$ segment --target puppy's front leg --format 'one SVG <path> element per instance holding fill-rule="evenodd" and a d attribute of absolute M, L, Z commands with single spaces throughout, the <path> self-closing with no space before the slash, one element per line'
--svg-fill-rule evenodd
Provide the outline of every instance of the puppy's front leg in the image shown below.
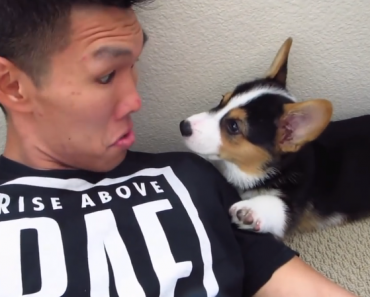
<path fill-rule="evenodd" d="M 281 198 L 271 195 L 260 195 L 255 197 L 235 203 L 230 209 L 230 214 L 232 217 L 232 222 L 238 225 L 239 229 L 245 229 L 263 233 L 271 233 L 279 238 L 283 238 L 285 231 L 288 217 L 287 214 L 287 206 Z"/>

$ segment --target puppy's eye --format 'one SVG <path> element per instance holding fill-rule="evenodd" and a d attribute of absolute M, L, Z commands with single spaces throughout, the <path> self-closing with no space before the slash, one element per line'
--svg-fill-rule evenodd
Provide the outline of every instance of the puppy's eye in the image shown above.
<path fill-rule="evenodd" d="M 238 124 L 236 120 L 230 119 L 226 122 L 226 127 L 229 134 L 234 135 L 236 135 L 240 133 L 239 125 Z"/>

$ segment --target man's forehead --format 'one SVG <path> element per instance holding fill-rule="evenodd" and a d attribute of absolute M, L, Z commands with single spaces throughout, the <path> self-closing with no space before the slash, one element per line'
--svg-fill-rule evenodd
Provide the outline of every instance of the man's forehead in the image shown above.
<path fill-rule="evenodd" d="M 122 47 L 116 46 L 102 46 L 96 50 L 92 53 L 93 58 L 99 59 L 104 58 L 116 58 L 124 56 L 131 56 L 134 54 L 133 53 L 130 49 Z M 144 48 L 146 41 L 147 43 L 148 38 L 147 34 L 143 31 L 143 45 L 142 45 Z"/>
<path fill-rule="evenodd" d="M 71 40 L 74 45 L 74 49 L 78 48 L 84 52 L 83 59 L 90 57 L 97 60 L 109 60 L 126 57 L 138 56 L 148 39 L 147 35 L 142 28 L 133 10 L 129 9 L 111 8 L 102 8 L 101 10 L 91 9 L 87 9 L 88 13 L 80 9 L 75 12 L 72 22 Z"/>
<path fill-rule="evenodd" d="M 127 39 L 133 36 L 137 36 L 142 33 L 142 29 L 134 11 L 130 9 L 124 9 L 113 7 L 100 7 L 99 9 L 87 7 L 85 10 L 81 8 L 72 10 L 71 19 L 71 34 L 73 40 L 90 39 L 97 39 L 100 37 L 107 37 Z"/>

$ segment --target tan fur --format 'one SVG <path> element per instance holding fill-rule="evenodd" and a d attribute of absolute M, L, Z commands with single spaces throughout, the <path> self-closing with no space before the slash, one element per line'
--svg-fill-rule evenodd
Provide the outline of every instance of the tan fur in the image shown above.
<path fill-rule="evenodd" d="M 306 210 L 303 214 L 300 219 L 300 221 L 296 228 L 297 230 L 298 231 L 303 233 L 306 232 L 312 232 L 318 230 L 320 225 L 321 220 L 319 216 L 317 214 L 310 210 Z"/>
<path fill-rule="evenodd" d="M 286 104 L 284 107 L 284 112 L 279 121 L 276 139 L 276 152 L 297 152 L 306 143 L 314 140 L 322 133 L 329 123 L 332 117 L 333 109 L 331 102 L 324 99 L 315 99 L 302 102 Z M 221 134 L 222 144 L 220 150 L 220 157 L 233 163 L 241 170 L 247 174 L 257 176 L 261 176 L 265 175 L 264 166 L 267 162 L 271 161 L 272 157 L 266 150 L 249 142 L 245 136 L 249 134 L 246 119 L 248 115 L 244 109 L 236 108 L 229 112 L 226 118 L 240 119 L 239 125 L 242 135 L 229 135 L 221 123 Z M 293 40 L 289 37 L 281 46 L 266 74 L 266 78 L 274 79 L 285 85 L 287 77 L 287 67 L 288 59 Z M 333 225 L 336 218 L 324 218 L 315 213 L 312 208 L 307 208 L 301 217 L 296 230 L 300 232 L 310 232 L 315 231 L 333 223 Z M 303 125 L 298 125 L 296 132 L 287 131 L 284 126 L 291 117 L 296 117 L 297 121 L 302 121 Z M 228 92 L 223 97 L 221 104 L 223 107 L 229 102 L 232 92 Z M 287 134 L 291 133 L 291 137 L 286 139 Z M 343 224 L 345 220 L 343 217 Z"/>
<path fill-rule="evenodd" d="M 241 135 L 236 135 L 230 136 L 227 132 L 225 127 L 221 123 L 221 134 L 222 144 L 220 150 L 220 157 L 233 163 L 239 167 L 243 171 L 248 174 L 255 175 L 264 175 L 263 167 L 271 158 L 270 154 L 262 148 L 251 143 L 244 137 L 247 135 L 248 128 L 246 125 L 246 120 L 247 115 L 245 110 L 237 108 L 230 111 L 226 117 L 226 119 L 233 119 L 240 120 L 239 127 L 242 133 Z"/>
<path fill-rule="evenodd" d="M 305 144 L 316 139 L 324 130 L 330 122 L 333 111 L 332 103 L 330 101 L 323 99 L 314 99 L 297 103 L 284 104 L 284 113 L 280 120 L 277 135 L 277 148 L 282 152 L 296 152 Z M 283 127 L 290 116 L 303 117 L 310 117 L 309 123 L 301 125 L 296 131 L 292 133 L 292 138 L 288 140 L 284 140 L 287 130 Z"/>
<path fill-rule="evenodd" d="M 272 63 L 265 76 L 268 78 L 274 78 L 278 80 L 283 81 L 285 82 L 286 78 L 286 72 L 282 71 L 288 60 L 289 55 L 293 40 L 290 36 L 283 44 L 280 48 L 275 57 Z M 221 101 L 221 106 L 226 106 L 229 101 L 231 98 L 233 92 L 228 92 L 223 95 L 223 97 Z"/>
<path fill-rule="evenodd" d="M 332 114 L 332 105 L 329 100 L 321 99 L 317 99 L 298 103 L 285 104 L 284 109 L 284 113 L 280 120 L 277 132 L 276 145 L 277 152 L 296 152 L 306 143 L 315 139 L 320 135 L 330 122 Z M 227 118 L 241 119 L 239 127 L 244 135 L 237 135 L 231 136 L 226 132 L 225 127 L 221 129 L 222 146 L 220 150 L 220 157 L 232 162 L 236 165 L 243 171 L 249 174 L 259 175 L 263 175 L 263 165 L 273 158 L 266 150 L 251 143 L 246 139 L 248 128 L 244 120 L 247 116 L 245 110 L 241 109 L 234 109 L 228 114 Z M 289 54 L 293 40 L 289 37 L 280 48 L 267 72 L 266 77 L 276 79 L 283 83 L 286 81 L 287 67 L 287 63 Z M 311 117 L 308 125 L 300 127 L 296 133 L 292 133 L 292 139 L 282 141 L 287 132 L 284 128 L 284 123 L 287 118 L 293 115 L 299 115 Z M 223 106 L 227 105 L 233 93 L 228 91 L 223 97 L 221 104 Z"/>
<path fill-rule="evenodd" d="M 230 118 L 238 120 L 245 121 L 247 117 L 247 113 L 246 110 L 239 108 L 234 108 L 236 109 L 232 109 L 226 116 L 226 118 Z"/>
<path fill-rule="evenodd" d="M 226 92 L 228 93 L 224 94 L 222 99 L 221 104 L 222 107 L 227 105 L 227 104 L 231 98 L 232 94 L 232 92 Z"/>
<path fill-rule="evenodd" d="M 286 66 L 288 59 L 289 54 L 293 40 L 290 36 L 283 44 L 280 48 L 275 57 L 269 69 L 266 74 L 267 79 L 268 78 L 273 78 L 285 82 L 287 73 L 285 72 L 287 71 L 282 71 Z"/>
<path fill-rule="evenodd" d="M 314 212 L 312 208 L 307 208 L 301 217 L 299 222 L 296 228 L 297 231 L 302 233 L 318 231 L 328 227 L 336 226 L 340 226 L 345 224 L 349 222 L 348 221 L 345 217 L 341 218 L 341 222 L 335 221 L 331 221 L 333 220 L 329 217 L 324 218 Z"/>

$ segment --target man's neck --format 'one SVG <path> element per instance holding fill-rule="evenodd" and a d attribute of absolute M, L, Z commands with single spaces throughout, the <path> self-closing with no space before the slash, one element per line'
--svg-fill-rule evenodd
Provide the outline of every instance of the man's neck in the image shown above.
<path fill-rule="evenodd" d="M 43 150 L 42 147 L 37 145 L 38 141 L 35 141 L 35 134 L 30 134 L 29 132 L 26 134 L 19 134 L 10 121 L 7 126 L 7 132 L 6 143 L 4 151 L 3 156 L 11 160 L 32 168 L 40 170 L 72 169 L 74 169 L 61 163 L 56 160 L 46 153 L 46 150 Z"/>

